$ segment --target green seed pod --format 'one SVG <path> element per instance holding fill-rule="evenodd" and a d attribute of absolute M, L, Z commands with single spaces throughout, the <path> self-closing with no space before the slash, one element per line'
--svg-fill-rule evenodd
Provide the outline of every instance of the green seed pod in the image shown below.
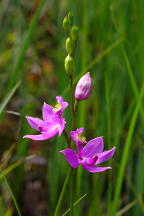
<path fill-rule="evenodd" d="M 75 24 L 74 27 L 73 25 L 70 31 L 71 38 L 75 41 L 77 40 L 78 36 L 78 28 Z"/>
<path fill-rule="evenodd" d="M 65 59 L 65 68 L 66 72 L 70 75 L 72 75 L 74 71 L 74 61 L 72 56 L 68 55 Z"/>
<path fill-rule="evenodd" d="M 65 31 L 69 31 L 71 27 L 71 23 L 67 15 L 63 20 L 63 27 Z"/>
<path fill-rule="evenodd" d="M 70 11 L 67 16 L 68 16 L 69 22 L 70 20 L 71 26 L 73 23 L 73 15 Z"/>
<path fill-rule="evenodd" d="M 72 41 L 72 40 L 69 36 L 66 40 L 66 49 L 68 53 L 72 54 L 73 53 L 74 45 L 74 41 Z"/>

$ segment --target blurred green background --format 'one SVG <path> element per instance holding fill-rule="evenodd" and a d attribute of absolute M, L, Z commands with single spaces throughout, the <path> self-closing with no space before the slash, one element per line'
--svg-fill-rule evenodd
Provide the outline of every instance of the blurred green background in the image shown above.
<path fill-rule="evenodd" d="M 88 140 L 97 136 L 104 136 L 105 149 L 109 149 L 113 146 L 117 147 L 116 153 L 113 159 L 106 163 L 112 166 L 112 170 L 101 173 L 91 174 L 78 167 L 74 196 L 75 202 L 87 192 L 87 196 L 75 207 L 75 216 L 122 216 L 144 216 L 144 108 L 143 104 L 144 88 L 144 0 L 122 0 L 118 1 L 110 0 L 70 0 L 0 0 L 0 7 L 0 134 L 0 154 L 1 160 L 0 171 L 0 216 L 20 215 L 18 205 L 22 216 L 36 216 L 53 215 L 62 186 L 69 167 L 64 158 L 58 151 L 66 147 L 64 136 L 41 142 L 22 139 L 24 135 L 34 132 L 27 123 L 25 115 L 41 117 L 41 109 L 44 101 L 55 106 L 55 95 L 62 95 L 65 100 L 69 101 L 68 77 L 64 69 L 64 60 L 67 54 L 65 48 L 66 35 L 62 26 L 62 21 L 67 12 L 71 11 L 74 16 L 74 22 L 79 28 L 79 37 L 75 57 L 76 72 L 74 76 L 76 82 L 85 72 L 90 71 L 93 81 L 93 91 L 91 97 L 86 101 L 80 103 L 77 118 L 77 127 L 85 127 L 85 135 Z M 61 216 L 69 207 L 69 190 L 67 186 L 59 213 Z M 65 117 L 67 121 L 67 128 L 69 129 L 71 121 L 70 107 L 65 111 Z"/>

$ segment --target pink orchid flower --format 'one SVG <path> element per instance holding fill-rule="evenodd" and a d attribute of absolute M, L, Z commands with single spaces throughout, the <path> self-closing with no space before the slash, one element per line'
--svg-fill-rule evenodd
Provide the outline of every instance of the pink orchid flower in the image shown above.
<path fill-rule="evenodd" d="M 61 151 L 59 152 L 63 154 L 64 154 L 65 157 L 67 161 L 70 165 L 71 167 L 76 168 L 80 165 L 87 171 L 90 172 L 102 172 L 108 169 L 111 169 L 111 167 L 101 167 L 97 166 L 97 165 L 102 163 L 111 158 L 114 154 L 116 148 L 114 146 L 111 150 L 103 151 L 104 148 L 103 137 L 98 137 L 91 140 L 86 143 L 86 142 L 85 138 L 81 135 L 84 129 L 85 128 L 80 128 L 75 131 L 71 131 L 71 136 L 72 138 L 75 142 L 78 149 L 78 153 L 76 153 L 76 151 L 68 148 Z M 86 144 L 84 147 L 82 146 L 85 144 Z"/>
<path fill-rule="evenodd" d="M 30 126 L 34 129 L 41 132 L 39 135 L 26 135 L 22 138 L 28 138 L 34 140 L 46 140 L 51 138 L 57 134 L 59 135 L 60 137 L 65 127 L 66 122 L 65 121 L 63 117 L 62 119 L 62 115 L 64 110 L 68 105 L 68 103 L 64 101 L 62 97 L 58 96 L 56 97 L 57 103 L 54 107 L 53 107 L 45 103 L 44 104 L 42 108 L 42 114 L 43 120 L 41 120 L 41 119 L 28 116 L 26 116 L 26 118 Z"/>

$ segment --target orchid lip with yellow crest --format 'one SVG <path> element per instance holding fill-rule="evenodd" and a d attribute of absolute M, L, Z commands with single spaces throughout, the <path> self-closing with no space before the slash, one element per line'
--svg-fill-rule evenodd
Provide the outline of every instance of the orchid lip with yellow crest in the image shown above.
<path fill-rule="evenodd" d="M 71 138 L 77 143 L 85 144 L 86 143 L 86 139 L 83 135 L 82 137 L 82 134 L 84 130 L 84 128 L 80 128 L 75 131 L 71 131 L 70 134 Z"/>
<path fill-rule="evenodd" d="M 61 106 L 58 102 L 54 107 L 53 109 L 53 113 L 54 112 L 60 111 L 62 107 Z"/>
<path fill-rule="evenodd" d="M 56 97 L 57 103 L 53 109 L 53 112 L 58 113 L 56 112 L 63 113 L 64 109 L 67 108 L 68 104 L 68 102 L 65 102 L 61 96 L 58 96 Z"/>
<path fill-rule="evenodd" d="M 70 134 L 71 137 L 75 142 L 77 146 L 77 147 L 79 150 L 80 152 L 82 149 L 82 147 L 85 143 L 86 145 L 86 139 L 83 135 L 82 137 L 82 134 L 84 130 L 84 128 L 80 128 L 75 131 L 71 131 Z"/>
<path fill-rule="evenodd" d="M 78 140 L 83 143 L 86 143 L 86 137 L 82 136 L 79 132 L 77 135 Z"/>

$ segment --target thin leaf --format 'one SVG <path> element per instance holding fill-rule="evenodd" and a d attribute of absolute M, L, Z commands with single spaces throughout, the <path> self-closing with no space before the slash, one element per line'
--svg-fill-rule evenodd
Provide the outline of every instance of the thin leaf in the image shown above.
<path fill-rule="evenodd" d="M 5 176 L 3 171 L 1 175 L 2 177 L 0 178 L 3 178 L 6 185 L 9 191 L 11 197 L 13 201 L 18 214 L 18 216 L 21 216 L 21 213 L 18 205 L 14 195 L 11 189 L 6 177 Z"/>
<path fill-rule="evenodd" d="M 0 105 L 0 115 L 1 115 L 8 103 L 14 94 L 17 89 L 20 85 L 21 81 L 18 81 L 14 87 L 13 86 L 12 90 L 10 90 L 8 94 Z"/>
<path fill-rule="evenodd" d="M 12 75 L 10 77 L 8 84 L 8 89 L 11 88 L 12 84 L 13 86 L 15 82 L 22 72 L 22 65 L 25 59 L 25 54 L 27 50 L 27 49 L 29 46 L 30 42 L 32 39 L 32 37 L 36 28 L 37 27 L 39 18 L 41 15 L 42 10 L 47 0 L 41 0 L 35 13 L 33 17 L 29 26 L 28 30 L 25 35 L 20 49 L 20 53 L 18 57 L 16 65 L 13 72 L 12 71 Z"/>
<path fill-rule="evenodd" d="M 73 205 L 74 208 L 81 200 L 82 200 L 89 194 L 87 193 L 85 194 L 76 201 Z M 66 214 L 70 212 L 70 208 L 62 215 L 63 216 L 68 215 Z"/>
<path fill-rule="evenodd" d="M 123 215 L 135 205 L 135 204 L 139 201 L 135 200 L 133 201 L 127 205 L 116 214 L 116 216 L 122 216 Z"/>
<path fill-rule="evenodd" d="M 55 209 L 54 216 L 60 215 L 59 214 L 59 210 L 63 197 L 65 191 L 69 178 L 71 171 L 71 169 L 69 169 L 66 177 L 61 191 L 57 204 Z"/>
<path fill-rule="evenodd" d="M 113 205 L 111 209 L 111 216 L 115 216 L 116 214 L 117 209 L 119 205 L 120 194 L 123 180 L 125 172 L 126 165 L 128 158 L 131 144 L 134 130 L 136 124 L 137 116 L 138 118 L 138 113 L 140 105 L 140 100 L 139 100 L 134 111 L 130 124 L 128 133 L 124 149 L 123 156 L 121 161 L 118 175 L 117 180 L 115 186 L 116 184 L 114 195 Z M 143 86 L 141 91 L 140 98 L 142 99 L 144 95 L 144 86 Z"/>
<path fill-rule="evenodd" d="M 3 177 L 4 176 L 5 176 L 9 174 L 12 170 L 19 166 L 22 162 L 23 161 L 18 161 L 14 163 L 7 168 L 5 170 L 1 171 L 0 176 L 0 181 Z"/>

